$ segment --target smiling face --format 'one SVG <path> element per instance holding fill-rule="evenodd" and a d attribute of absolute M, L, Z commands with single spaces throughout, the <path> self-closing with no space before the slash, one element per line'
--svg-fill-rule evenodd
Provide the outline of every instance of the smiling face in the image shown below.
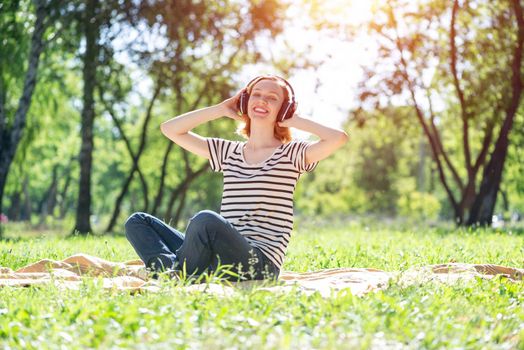
<path fill-rule="evenodd" d="M 285 97 L 283 87 L 276 81 L 263 79 L 255 84 L 251 90 L 248 105 L 248 114 L 251 119 L 263 121 L 262 120 L 275 123 L 278 112 L 279 112 Z"/>

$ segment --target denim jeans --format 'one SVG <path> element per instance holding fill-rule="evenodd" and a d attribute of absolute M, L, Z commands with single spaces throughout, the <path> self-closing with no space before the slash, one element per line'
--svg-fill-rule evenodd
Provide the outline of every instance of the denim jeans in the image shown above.
<path fill-rule="evenodd" d="M 228 279 L 238 280 L 278 278 L 279 270 L 259 249 L 250 245 L 246 239 L 222 216 L 210 210 L 204 210 L 199 212 L 189 220 L 185 235 L 150 214 L 139 212 L 133 214 L 125 221 L 125 230 L 126 236 L 139 256 L 144 262 L 147 268 L 156 271 L 162 271 L 166 269 L 182 270 L 184 264 L 187 275 L 198 275 L 202 273 L 216 271 L 218 265 L 230 265 L 227 269 L 240 275 L 241 277 L 229 277 Z"/>

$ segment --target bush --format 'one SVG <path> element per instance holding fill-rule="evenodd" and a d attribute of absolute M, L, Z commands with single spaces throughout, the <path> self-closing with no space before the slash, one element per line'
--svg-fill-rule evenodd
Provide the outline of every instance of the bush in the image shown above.
<path fill-rule="evenodd" d="M 397 203 L 398 213 L 403 216 L 415 219 L 434 220 L 438 218 L 438 215 L 441 209 L 441 205 L 438 199 L 434 195 L 415 191 L 413 192 L 401 195 Z"/>

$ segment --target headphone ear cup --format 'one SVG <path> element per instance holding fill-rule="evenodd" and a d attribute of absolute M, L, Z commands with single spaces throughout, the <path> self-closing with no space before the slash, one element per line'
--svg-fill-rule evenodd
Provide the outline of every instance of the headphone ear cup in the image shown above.
<path fill-rule="evenodd" d="M 277 117 L 277 121 L 280 122 L 284 121 L 286 118 L 287 112 L 289 109 L 289 102 L 284 102 L 281 107 L 281 108 L 278 113 Z"/>
<path fill-rule="evenodd" d="M 295 113 L 297 109 L 298 105 L 299 104 L 295 101 L 296 102 L 292 103 L 292 107 L 290 109 L 290 113 L 289 118 L 293 117 L 293 116 Z"/>
<path fill-rule="evenodd" d="M 296 103 L 291 102 L 287 102 L 282 105 L 282 106 L 277 117 L 278 122 L 279 121 L 283 121 L 292 117 L 296 109 Z"/>
<path fill-rule="evenodd" d="M 240 97 L 237 102 L 237 107 L 239 111 L 243 114 L 247 114 L 249 95 L 249 93 L 245 90 L 241 93 Z"/>
<path fill-rule="evenodd" d="M 295 103 L 290 103 L 290 105 L 291 105 L 285 118 L 286 119 L 292 118 L 296 110 L 297 106 L 297 104 Z"/>

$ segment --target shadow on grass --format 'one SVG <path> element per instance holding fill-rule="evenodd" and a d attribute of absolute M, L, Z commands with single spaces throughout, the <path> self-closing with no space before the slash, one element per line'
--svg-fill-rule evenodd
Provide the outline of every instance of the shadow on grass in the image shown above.
<path fill-rule="evenodd" d="M 105 234 L 95 233 L 81 234 L 75 233 L 67 234 L 61 233 L 54 231 L 47 231 L 47 230 L 40 232 L 37 230 L 33 230 L 26 232 L 21 232 L 16 235 L 12 233 L 8 235 L 0 236 L 0 242 L 15 243 L 34 240 L 37 239 L 43 239 L 47 237 L 60 238 L 67 240 L 89 239 L 102 238 L 125 238 L 125 233 L 103 233 Z"/>
<path fill-rule="evenodd" d="M 125 238 L 125 233 L 118 232 L 102 233 L 91 233 L 83 234 L 78 232 L 74 232 L 64 236 L 64 239 L 68 239 L 95 238 L 108 238 L 106 237 L 114 238 L 118 238 L 122 237 Z"/>
<path fill-rule="evenodd" d="M 375 214 L 363 214 L 361 215 L 335 215 L 328 217 L 296 217 L 297 231 L 301 232 L 316 231 L 320 228 L 327 229 L 382 231 L 413 232 L 423 234 L 428 232 L 433 232 L 440 236 L 445 236 L 451 234 L 478 235 L 495 233 L 506 235 L 524 235 L 524 221 L 498 228 L 486 227 L 472 227 L 456 226 L 452 221 L 432 221 L 412 220 L 404 218 L 396 218 Z M 72 232 L 63 225 L 58 225 L 54 227 L 47 227 L 43 229 L 39 227 L 20 222 L 15 222 L 2 225 L 4 233 L 0 238 L 0 242 L 10 242 L 14 243 L 26 240 L 48 237 L 60 237 L 67 240 L 83 238 L 116 238 L 125 237 L 124 230 L 118 230 L 107 233 L 93 233 L 81 234 L 77 232 Z"/>
<path fill-rule="evenodd" d="M 321 228 L 329 228 L 345 230 L 388 231 L 419 233 L 433 232 L 440 236 L 445 236 L 451 234 L 478 235 L 494 233 L 512 235 L 524 235 L 524 221 L 514 223 L 510 223 L 500 227 L 474 226 L 457 226 L 453 221 L 435 220 L 421 220 L 399 217 L 394 217 L 378 214 L 363 214 L 359 215 L 336 215 L 321 217 L 307 217 L 301 216 L 296 219 L 298 231 L 308 232 L 309 231 L 317 231 Z"/>

